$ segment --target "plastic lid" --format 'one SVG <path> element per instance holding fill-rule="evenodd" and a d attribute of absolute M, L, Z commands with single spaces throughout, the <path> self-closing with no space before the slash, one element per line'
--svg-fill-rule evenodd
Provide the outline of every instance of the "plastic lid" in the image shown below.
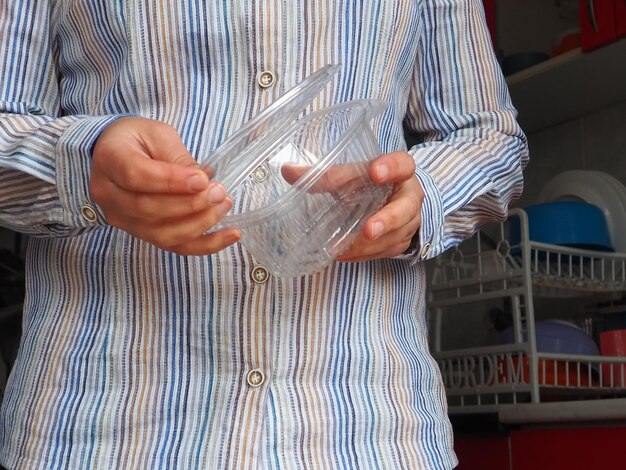
<path fill-rule="evenodd" d="M 316 182 L 333 164 L 347 143 L 356 138 L 356 134 L 364 132 L 362 127 L 388 108 L 388 104 L 380 100 L 370 99 L 372 100 L 355 100 L 334 105 L 317 111 L 295 122 L 281 130 L 281 138 L 287 137 L 311 121 L 322 120 L 335 113 L 340 112 L 345 116 L 350 116 L 348 129 L 344 134 L 337 136 L 328 153 L 324 155 L 319 155 L 319 160 L 287 190 L 283 193 L 277 194 L 276 198 L 260 208 L 251 210 L 241 213 L 227 215 L 216 225 L 215 229 L 232 228 L 243 228 L 253 226 L 287 213 L 300 203 L 300 199 L 307 197 L 307 192 Z M 262 161 L 271 152 L 276 139 L 270 141 L 264 140 L 254 147 Z M 371 149 L 371 153 L 378 153 L 379 149 Z M 248 175 L 243 173 L 244 178 Z"/>
<path fill-rule="evenodd" d="M 280 134 L 286 126 L 290 125 L 330 81 L 339 69 L 339 65 L 326 65 L 309 76 L 278 99 L 261 113 L 253 118 L 228 138 L 212 153 L 200 162 L 201 166 L 225 187 L 226 191 L 230 191 L 234 188 L 259 164 L 263 157 L 262 152 L 255 152 L 258 146 Z"/>

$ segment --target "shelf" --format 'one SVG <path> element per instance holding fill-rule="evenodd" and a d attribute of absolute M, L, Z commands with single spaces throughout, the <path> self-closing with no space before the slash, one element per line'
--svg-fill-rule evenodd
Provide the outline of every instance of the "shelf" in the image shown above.
<path fill-rule="evenodd" d="M 582 401 L 507 405 L 503 405 L 498 409 L 499 421 L 504 424 L 556 423 L 571 422 L 578 423 L 588 421 L 626 421 L 626 398 L 616 399 L 588 400 Z"/>
<path fill-rule="evenodd" d="M 451 414 L 472 414 L 497 412 L 504 406 L 530 403 L 535 404 L 559 401 L 576 402 L 581 401 L 626 398 L 626 357 L 591 355 L 572 354 L 573 348 L 565 349 L 570 354 L 558 354 L 537 350 L 544 345 L 535 338 L 534 298 L 574 298 L 604 302 L 626 292 L 626 254 L 588 250 L 537 242 L 529 239 L 528 217 L 524 209 L 512 209 L 507 220 L 483 227 L 476 235 L 436 258 L 429 286 L 429 314 L 432 327 L 431 351 L 440 369 Z M 441 336 L 449 331 L 442 317 L 463 314 L 483 316 L 490 313 L 489 302 L 506 298 L 515 339 L 504 344 L 495 337 L 474 338 L 473 347 L 457 348 L 445 346 Z M 469 303 L 478 303 L 471 309 Z"/>
<path fill-rule="evenodd" d="M 626 100 L 626 38 L 590 52 L 583 53 L 579 48 L 507 77 L 507 81 L 513 102 L 519 112 L 519 121 L 526 133 L 535 132 L 591 113 Z"/>
<path fill-rule="evenodd" d="M 538 403 L 593 401 L 607 399 L 626 398 L 626 357 L 592 356 L 557 354 L 538 352 L 530 353 L 528 343 L 513 343 L 479 348 L 440 352 L 433 355 L 441 371 L 448 399 L 450 414 L 500 411 L 502 406 L 532 402 L 531 395 L 536 386 Z M 537 360 L 537 369 L 534 378 L 530 359 L 533 355 Z"/>
<path fill-rule="evenodd" d="M 510 252 L 504 256 L 497 250 L 483 251 L 478 244 L 475 248 L 470 246 L 467 252 L 463 251 L 467 243 L 444 254 L 436 260 L 436 268 L 430 288 L 430 305 L 435 308 L 506 296 L 523 292 L 523 285 L 526 274 L 531 283 L 535 298 L 554 298 L 583 297 L 622 293 L 626 291 L 626 254 L 591 251 L 553 245 L 528 240 L 523 243 L 528 247 L 529 252 L 527 265 L 523 261 L 520 244 L 510 247 Z M 511 215 L 520 214 L 520 210 L 512 210 Z M 523 230 L 527 230 L 526 221 Z"/>

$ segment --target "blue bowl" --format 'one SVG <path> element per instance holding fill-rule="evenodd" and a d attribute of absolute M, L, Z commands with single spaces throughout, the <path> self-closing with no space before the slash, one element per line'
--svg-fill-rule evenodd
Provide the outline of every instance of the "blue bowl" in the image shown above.
<path fill-rule="evenodd" d="M 596 356 L 599 355 L 599 349 L 597 345 L 591 337 L 575 326 L 556 320 L 547 320 L 535 322 L 535 332 L 537 351 L 546 353 L 567 354 Z M 512 344 L 514 339 L 513 328 L 509 327 L 498 335 L 498 344 Z M 527 341 L 527 334 L 525 331 L 522 336 L 524 341 Z"/>
<path fill-rule="evenodd" d="M 529 233 L 530 240 L 545 243 L 582 249 L 609 252 L 614 252 L 605 216 L 601 209 L 594 205 L 580 201 L 554 201 L 530 206 L 525 208 L 528 217 Z M 512 219 L 510 238 L 513 246 L 520 242 L 520 227 L 519 218 Z"/>

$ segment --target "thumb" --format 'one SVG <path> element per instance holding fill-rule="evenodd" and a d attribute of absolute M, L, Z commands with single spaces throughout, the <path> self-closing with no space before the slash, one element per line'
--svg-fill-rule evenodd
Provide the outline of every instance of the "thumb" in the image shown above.
<path fill-rule="evenodd" d="M 374 160 L 370 167 L 370 175 L 372 180 L 378 184 L 393 183 L 399 183 L 412 178 L 415 172 L 415 162 L 412 156 L 405 152 L 401 151 L 397 151 L 380 156 Z"/>
<path fill-rule="evenodd" d="M 94 150 L 92 167 L 96 166 L 118 186 L 131 191 L 144 192 L 194 193 L 205 190 L 209 185 L 209 176 L 197 163 L 188 151 L 177 132 L 174 128 L 162 122 L 144 118 L 132 117 L 124 117 L 110 124 L 101 135 L 96 143 Z"/>
<path fill-rule="evenodd" d="M 160 161 L 188 167 L 200 167 L 197 163 L 183 143 L 176 129 L 169 125 L 159 121 L 152 121 L 156 125 L 150 125 L 144 135 L 142 140 L 146 150 L 151 158 Z"/>
<path fill-rule="evenodd" d="M 160 126 L 150 126 L 150 139 L 143 142 L 146 146 L 146 150 L 153 159 L 176 166 L 173 171 L 180 173 L 181 178 L 186 176 L 189 188 L 195 191 L 205 190 L 214 174 L 213 169 L 208 166 L 204 168 L 200 166 L 190 153 L 183 143 L 178 133 L 172 126 L 159 122 Z M 185 167 L 187 171 L 183 173 L 180 172 L 181 167 Z M 195 172 L 190 173 L 191 169 Z"/>

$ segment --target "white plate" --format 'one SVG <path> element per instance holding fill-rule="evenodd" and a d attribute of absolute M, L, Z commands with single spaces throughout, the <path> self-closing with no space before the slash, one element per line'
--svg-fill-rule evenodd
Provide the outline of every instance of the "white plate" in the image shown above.
<path fill-rule="evenodd" d="M 606 180 L 608 184 L 612 186 L 619 196 L 626 211 L 626 186 L 619 181 L 618 179 L 607 173 L 602 172 L 598 171 L 591 172 L 596 173 Z"/>
<path fill-rule="evenodd" d="M 598 171 L 592 172 L 599 174 L 605 181 L 616 193 L 621 202 L 622 209 L 626 214 L 626 187 L 617 179 L 610 174 Z M 618 233 L 615 235 L 618 239 L 623 241 L 626 240 L 626 226 L 622 226 Z M 626 250 L 616 250 L 619 251 L 626 251 Z"/>
<path fill-rule="evenodd" d="M 559 174 L 550 180 L 541 191 L 538 198 L 540 202 L 547 202 L 561 200 L 572 200 L 578 199 L 597 206 L 604 212 L 609 232 L 614 249 L 619 252 L 626 252 L 626 208 L 623 197 L 614 186 L 608 182 L 601 172 L 577 170 L 571 170 Z"/>

